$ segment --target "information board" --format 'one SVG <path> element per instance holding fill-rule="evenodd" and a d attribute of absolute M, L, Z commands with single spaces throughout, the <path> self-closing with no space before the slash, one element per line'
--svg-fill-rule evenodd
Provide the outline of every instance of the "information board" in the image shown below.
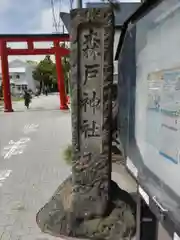
<path fill-rule="evenodd" d="M 176 0 L 170 1 L 164 0 L 139 20 L 126 34 L 120 56 L 119 67 L 119 81 L 118 85 L 119 99 L 119 119 L 120 139 L 123 144 L 127 158 L 127 166 L 132 174 L 149 195 L 160 206 L 162 211 L 170 213 L 174 222 L 180 226 L 180 43 L 180 29 L 179 25 L 180 13 L 180 1 Z"/>
<path fill-rule="evenodd" d="M 149 13 L 145 18 L 140 20 L 136 27 L 136 58 L 137 65 L 136 70 L 136 104 L 135 117 L 136 121 L 135 126 L 135 136 L 140 151 L 143 157 L 144 162 L 149 169 L 167 185 L 179 196 L 180 196 L 180 124 L 180 50 L 179 46 L 180 36 L 180 29 L 176 21 L 176 20 L 180 18 L 180 9 L 177 1 L 172 1 L 171 3 L 165 1 Z M 143 36 L 144 42 L 138 39 Z M 160 14 L 160 12 L 166 13 L 167 16 Z"/>

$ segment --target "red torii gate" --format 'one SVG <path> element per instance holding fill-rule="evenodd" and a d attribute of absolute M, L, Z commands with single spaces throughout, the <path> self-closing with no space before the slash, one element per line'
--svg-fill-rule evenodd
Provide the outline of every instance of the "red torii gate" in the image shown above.
<path fill-rule="evenodd" d="M 65 88 L 64 77 L 62 65 L 61 58 L 69 54 L 71 50 L 61 47 L 60 48 L 60 43 L 69 41 L 69 34 L 46 34 L 40 35 L 36 34 L 32 35 L 0 35 L 0 54 L 1 58 L 2 78 L 3 89 L 4 103 L 4 112 L 11 112 L 13 111 L 12 107 L 10 87 L 9 73 L 8 60 L 8 56 L 13 55 L 55 55 L 57 75 L 58 88 L 60 97 L 60 109 L 64 110 L 68 108 L 67 104 L 67 100 Z M 27 42 L 27 49 L 16 49 L 8 48 L 7 45 L 8 42 Z M 53 47 L 45 49 L 38 49 L 34 47 L 34 42 L 53 42 Z"/>

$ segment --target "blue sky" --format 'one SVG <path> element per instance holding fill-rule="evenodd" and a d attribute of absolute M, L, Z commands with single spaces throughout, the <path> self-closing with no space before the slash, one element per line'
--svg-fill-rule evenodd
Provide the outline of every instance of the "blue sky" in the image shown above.
<path fill-rule="evenodd" d="M 52 14 L 50 0 L 0 0 L 0 34 L 9 33 L 42 33 L 42 32 L 46 33 L 50 33 L 54 30 L 53 25 Z M 59 10 L 64 11 L 69 11 L 69 0 L 54 0 L 55 4 L 55 8 L 56 18 L 58 21 L 58 14 Z M 93 0 L 89 0 L 88 2 L 99 1 Z M 61 9 L 59 4 L 61 1 Z"/>
<path fill-rule="evenodd" d="M 9 34 L 28 33 L 26 34 L 33 33 L 51 33 L 54 31 L 52 13 L 51 7 L 50 0 L 0 0 L 0 34 Z M 55 9 L 56 19 L 58 20 L 59 11 L 63 11 L 68 12 L 69 10 L 69 0 L 54 0 L 55 4 Z M 14 57 L 9 57 L 9 61 L 14 60 L 12 59 L 18 58 L 24 60 L 30 59 L 32 60 L 36 60 L 38 61 L 45 57 L 43 56 L 12 56 Z M 22 43 L 16 43 L 16 47 L 23 48 Z M 59 2 L 61 2 L 61 10 L 59 7 Z M 43 45 L 49 45 L 44 43 Z M 9 45 L 12 47 L 14 45 Z M 94 0 L 89 0 L 92 1 Z"/>
<path fill-rule="evenodd" d="M 52 22 L 52 18 L 50 4 L 50 0 L 0 0 L 0 34 L 7 33 L 21 33 L 40 32 L 44 31 L 50 33 L 52 29 L 53 31 Z M 64 0 L 62 5 L 62 9 L 64 10 L 68 10 L 68 8 L 67 4 L 65 5 L 68 1 Z M 60 5 L 56 4 L 56 13 L 59 9 L 59 6 Z"/>
<path fill-rule="evenodd" d="M 51 33 L 53 30 L 53 26 L 51 10 L 50 0 L 0 0 L 0 34 L 7 33 L 25 33 L 44 32 Z M 56 14 L 58 15 L 59 9 L 59 2 L 61 2 L 61 10 L 68 11 L 69 7 L 68 4 L 70 0 L 53 0 L 58 3 L 55 6 L 56 10 Z M 84 0 L 84 2 L 97 2 L 101 0 Z M 127 2 L 131 0 L 123 0 Z"/>

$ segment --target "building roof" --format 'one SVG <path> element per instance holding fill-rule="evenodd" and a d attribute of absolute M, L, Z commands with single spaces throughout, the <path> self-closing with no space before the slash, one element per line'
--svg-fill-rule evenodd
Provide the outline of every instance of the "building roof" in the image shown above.
<path fill-rule="evenodd" d="M 26 71 L 26 67 L 30 66 L 34 66 L 37 65 L 33 62 L 31 63 L 25 62 L 19 59 L 16 59 L 10 62 L 9 63 L 9 73 L 25 73 Z M 0 69 L 0 75 L 2 71 L 1 70 L 1 66 Z"/>
<path fill-rule="evenodd" d="M 26 72 L 26 66 L 29 65 L 25 62 L 20 60 L 20 59 L 16 59 L 10 62 L 9 63 L 9 73 L 22 73 Z M 0 69 L 0 75 L 2 72 L 0 67 Z"/>
<path fill-rule="evenodd" d="M 14 68 L 9 68 L 9 73 L 25 73 L 26 69 L 25 67 L 12 67 Z"/>
<path fill-rule="evenodd" d="M 25 68 L 27 65 L 27 63 L 19 59 L 15 59 L 15 60 L 9 62 L 9 68 L 23 68 L 21 67 Z"/>

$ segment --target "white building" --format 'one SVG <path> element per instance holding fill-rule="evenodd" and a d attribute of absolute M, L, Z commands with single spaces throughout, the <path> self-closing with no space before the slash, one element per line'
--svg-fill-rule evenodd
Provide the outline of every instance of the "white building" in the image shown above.
<path fill-rule="evenodd" d="M 18 59 L 9 62 L 9 74 L 11 87 L 11 91 L 12 95 L 21 95 L 25 89 L 31 89 L 34 93 L 36 89 L 36 88 L 39 84 L 38 82 L 33 79 L 32 74 L 36 66 L 35 64 L 22 61 Z M 0 69 L 0 87 L 2 84 L 2 74 Z"/>

